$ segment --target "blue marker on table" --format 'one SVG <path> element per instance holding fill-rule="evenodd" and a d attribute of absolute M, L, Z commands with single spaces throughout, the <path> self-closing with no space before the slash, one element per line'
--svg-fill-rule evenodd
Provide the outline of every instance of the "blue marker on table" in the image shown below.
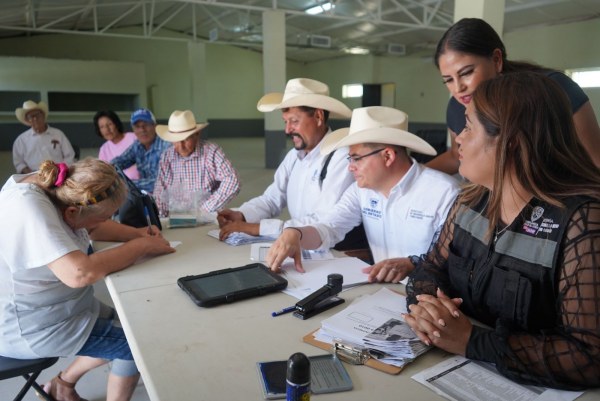
<path fill-rule="evenodd" d="M 274 317 L 282 315 L 288 313 L 292 312 L 297 309 L 296 308 L 295 306 L 292 306 L 284 308 L 282 310 L 274 312 L 272 312 L 272 317 Z"/>

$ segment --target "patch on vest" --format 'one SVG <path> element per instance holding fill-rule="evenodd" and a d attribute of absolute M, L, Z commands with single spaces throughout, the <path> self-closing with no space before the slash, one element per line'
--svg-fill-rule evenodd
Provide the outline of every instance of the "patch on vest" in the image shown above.
<path fill-rule="evenodd" d="M 537 206 L 532 211 L 530 219 L 526 221 L 523 226 L 523 231 L 527 233 L 532 235 L 536 235 L 539 233 L 543 233 L 550 234 L 554 230 L 559 228 L 559 224 L 554 222 L 554 219 L 550 218 L 543 218 L 540 224 L 536 222 L 543 216 L 544 212 L 544 208 Z"/>
<path fill-rule="evenodd" d="M 543 214 L 544 213 L 544 209 L 542 207 L 538 206 L 536 206 L 533 210 L 531 216 L 531 222 L 534 222 L 538 220 Z"/>

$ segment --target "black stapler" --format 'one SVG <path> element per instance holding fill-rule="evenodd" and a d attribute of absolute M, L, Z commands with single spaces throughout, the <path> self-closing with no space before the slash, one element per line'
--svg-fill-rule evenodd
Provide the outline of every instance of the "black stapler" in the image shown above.
<path fill-rule="evenodd" d="M 294 316 L 304 320 L 340 304 L 345 302 L 345 300 L 336 296 L 342 289 L 343 277 L 341 274 L 329 274 L 327 280 L 327 284 L 318 290 L 296 303 L 296 308 L 293 314 Z"/>

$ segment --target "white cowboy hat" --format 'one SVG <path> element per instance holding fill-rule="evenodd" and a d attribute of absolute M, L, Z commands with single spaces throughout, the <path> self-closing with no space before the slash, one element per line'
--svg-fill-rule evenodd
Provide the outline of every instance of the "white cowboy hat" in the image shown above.
<path fill-rule="evenodd" d="M 208 123 L 196 123 L 194 115 L 192 111 L 188 110 L 182 111 L 176 110 L 169 116 L 168 125 L 156 125 L 156 133 L 164 140 L 170 142 L 178 142 L 184 140 L 191 135 L 199 131 L 208 125 Z"/>
<path fill-rule="evenodd" d="M 263 96 L 258 102 L 257 109 L 262 112 L 269 112 L 278 109 L 305 106 L 329 111 L 332 118 L 350 118 L 351 114 L 351 110 L 344 104 L 338 100 L 329 96 L 329 89 L 327 85 L 321 82 L 315 80 L 304 78 L 296 78 L 288 81 L 286 85 L 284 93 L 269 93 Z"/>
<path fill-rule="evenodd" d="M 431 155 L 437 155 L 436 150 L 423 139 L 407 131 L 408 125 L 408 117 L 406 113 L 393 108 L 381 106 L 372 106 L 370 107 L 358 108 L 353 110 L 350 127 L 339 129 L 326 136 L 321 145 L 321 154 L 327 154 L 339 148 L 364 143 L 371 143 L 396 145 L 405 147 L 415 152 Z"/>
<path fill-rule="evenodd" d="M 31 100 L 28 100 L 23 103 L 23 107 L 15 109 L 15 114 L 18 120 L 27 126 L 31 126 L 30 122 L 26 120 L 26 115 L 31 111 L 35 110 L 39 110 L 43 112 L 46 119 L 48 115 L 48 107 L 46 103 L 42 101 L 38 103 Z"/>

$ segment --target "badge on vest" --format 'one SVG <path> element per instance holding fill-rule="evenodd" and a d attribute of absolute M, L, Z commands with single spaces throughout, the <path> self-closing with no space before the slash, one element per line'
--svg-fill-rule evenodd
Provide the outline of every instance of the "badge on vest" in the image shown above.
<path fill-rule="evenodd" d="M 530 219 L 525 221 L 523 225 L 523 231 L 529 234 L 534 235 L 541 233 L 551 234 L 553 230 L 558 229 L 560 225 L 557 223 L 555 223 L 553 218 L 542 218 L 544 213 L 544 208 L 539 206 L 535 206 L 531 214 Z M 536 222 L 541 219 L 542 219 L 540 223 Z"/>

